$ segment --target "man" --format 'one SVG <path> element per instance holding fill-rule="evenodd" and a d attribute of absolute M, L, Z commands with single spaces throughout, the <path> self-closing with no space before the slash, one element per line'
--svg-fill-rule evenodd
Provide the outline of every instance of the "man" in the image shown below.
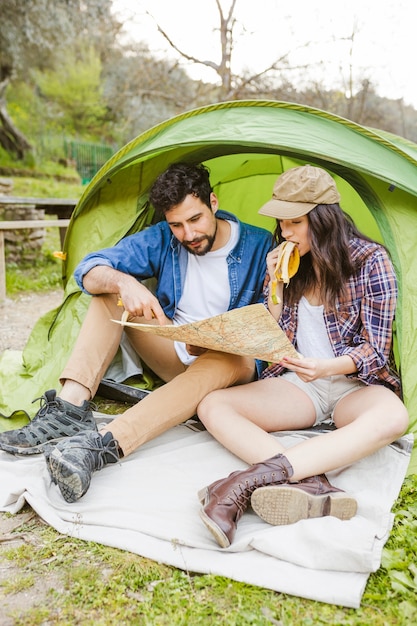
<path fill-rule="evenodd" d="M 239 222 L 234 215 L 218 210 L 218 200 L 211 187 L 208 170 L 204 166 L 179 163 L 170 166 L 155 182 L 150 193 L 150 201 L 155 209 L 164 214 L 165 220 L 123 239 L 116 246 L 88 254 L 76 268 L 75 277 L 81 289 L 93 296 L 71 356 L 60 378 L 62 388 L 58 397 L 53 389 L 43 395 L 43 404 L 32 421 L 26 427 L 0 434 L 0 449 L 10 453 L 25 454 L 45 453 L 49 472 L 68 502 L 75 502 L 88 490 L 93 472 L 128 455 L 141 445 L 194 415 L 199 402 L 212 390 L 249 382 L 255 378 L 255 364 L 252 359 L 189 346 L 131 328 L 125 327 L 127 337 L 140 358 L 166 383 L 98 431 L 93 417 L 91 401 L 120 344 L 123 327 L 110 320 L 122 318 L 123 309 L 128 312 L 130 321 L 164 324 L 180 324 L 207 318 L 232 309 L 261 301 L 267 254 L 272 246 L 272 235 L 266 230 Z M 155 296 L 141 281 L 154 277 L 157 283 Z"/>

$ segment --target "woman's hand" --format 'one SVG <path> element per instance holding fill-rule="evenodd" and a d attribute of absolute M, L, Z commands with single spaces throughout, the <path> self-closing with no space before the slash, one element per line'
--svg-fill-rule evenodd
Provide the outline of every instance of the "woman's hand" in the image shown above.
<path fill-rule="evenodd" d="M 307 357 L 294 358 L 292 357 L 283 357 L 280 364 L 287 369 L 294 372 L 305 382 L 311 382 L 318 379 L 331 376 L 352 374 L 357 371 L 356 366 L 351 358 L 347 355 L 330 359 L 323 359 Z"/>
<path fill-rule="evenodd" d="M 267 272 L 270 278 L 269 286 L 268 306 L 268 310 L 277 322 L 282 312 L 282 307 L 284 283 L 281 281 L 276 281 L 275 273 L 278 257 L 278 247 L 267 254 L 266 260 L 267 266 Z M 272 281 L 275 281 L 275 303 L 272 298 Z"/>
<path fill-rule="evenodd" d="M 274 274 L 276 267 L 278 259 L 279 250 L 279 246 L 278 246 L 268 253 L 266 258 L 267 268 L 268 273 L 271 278 L 271 280 L 274 276 Z"/>

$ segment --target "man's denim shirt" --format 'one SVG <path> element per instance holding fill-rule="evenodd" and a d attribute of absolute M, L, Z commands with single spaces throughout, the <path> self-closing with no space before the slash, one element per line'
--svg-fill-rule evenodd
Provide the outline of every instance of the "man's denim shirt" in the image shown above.
<path fill-rule="evenodd" d="M 95 266 L 104 265 L 134 276 L 140 281 L 153 277 L 157 280 L 156 295 L 167 317 L 172 318 L 182 294 L 189 253 L 185 249 L 173 235 L 166 221 L 164 220 L 157 224 L 124 238 L 115 246 L 91 253 L 80 262 L 75 271 L 74 276 L 81 289 L 86 293 L 82 283 L 84 275 Z M 231 296 L 228 310 L 263 301 L 262 291 L 266 268 L 266 255 L 273 246 L 273 239 L 271 233 L 264 229 L 241 222 L 232 214 L 220 210 L 215 213 L 217 218 L 232 220 L 238 223 L 240 232 L 238 242 L 227 258 Z"/>

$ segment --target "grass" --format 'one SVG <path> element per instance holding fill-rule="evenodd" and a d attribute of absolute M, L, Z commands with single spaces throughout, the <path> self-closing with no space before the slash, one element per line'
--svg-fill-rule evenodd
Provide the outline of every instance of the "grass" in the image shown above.
<path fill-rule="evenodd" d="M 13 184 L 12 195 L 20 197 L 53 198 L 63 198 L 78 199 L 81 195 L 84 189 L 81 183 L 75 182 L 71 179 L 68 182 L 58 181 L 53 178 L 42 178 L 14 177 Z"/>
<path fill-rule="evenodd" d="M 62 626 L 78 624 L 85 626 L 156 625 L 177 626 L 227 624 L 231 626 L 252 626 L 337 625 L 407 626 L 417 622 L 417 597 L 415 555 L 417 551 L 416 514 L 417 476 L 406 479 L 395 507 L 396 518 L 393 530 L 384 550 L 382 567 L 370 577 L 359 609 L 350 609 L 303 599 L 237 582 L 221 576 L 196 574 L 157 563 L 140 556 L 98 544 L 63 536 L 36 518 L 18 529 L 19 533 L 32 538 L 33 544 L 25 544 L 3 552 L 3 561 L 14 567 L 15 575 L 0 587 L 0 597 L 27 591 L 41 579 L 55 581 L 47 595 L 47 601 L 12 613 L 15 626 Z"/>
<path fill-rule="evenodd" d="M 53 256 L 54 252 L 60 250 L 61 246 L 59 236 L 59 232 L 57 228 L 46 229 L 45 240 L 38 258 L 35 262 L 27 263 L 7 263 L 6 272 L 6 288 L 7 296 L 12 298 L 30 292 L 42 292 L 54 290 L 62 288 L 62 284 L 61 261 Z"/>

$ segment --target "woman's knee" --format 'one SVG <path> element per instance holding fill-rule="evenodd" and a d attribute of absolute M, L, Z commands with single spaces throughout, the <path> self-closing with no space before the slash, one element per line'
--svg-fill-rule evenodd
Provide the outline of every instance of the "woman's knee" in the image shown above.
<path fill-rule="evenodd" d="M 210 393 L 202 399 L 197 408 L 197 414 L 202 423 L 208 428 L 209 424 L 215 421 L 219 413 L 219 405 L 221 402 L 221 397 L 224 390 L 217 390 Z"/>
<path fill-rule="evenodd" d="M 392 439 L 394 440 L 400 437 L 405 434 L 409 426 L 409 415 L 407 410 L 404 404 L 400 401 L 398 401 L 398 407 L 395 411 L 392 417 L 392 427 L 394 431 L 395 437 Z"/>
<path fill-rule="evenodd" d="M 392 403 L 390 407 L 386 407 L 385 410 L 381 410 L 376 417 L 376 429 L 379 431 L 381 439 L 385 442 L 391 443 L 402 436 L 407 431 L 409 424 L 409 417 L 407 409 L 398 398 L 396 402 Z"/>

